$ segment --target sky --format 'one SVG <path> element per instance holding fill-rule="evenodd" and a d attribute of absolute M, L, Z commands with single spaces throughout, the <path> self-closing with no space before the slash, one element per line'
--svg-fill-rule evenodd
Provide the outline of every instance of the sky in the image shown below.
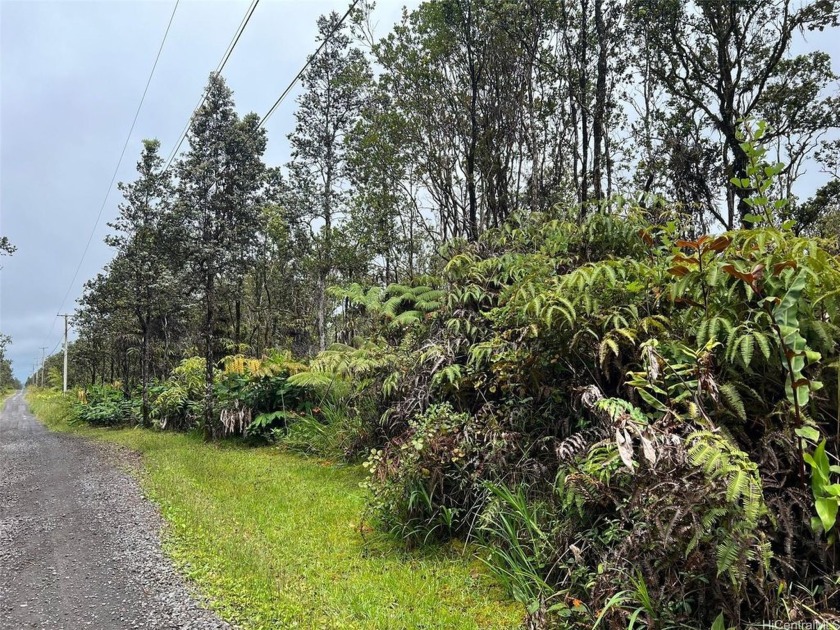
<path fill-rule="evenodd" d="M 18 250 L 12 257 L 0 257 L 0 330 L 14 339 L 7 353 L 17 376 L 23 381 L 40 359 L 42 346 L 49 353 L 58 350 L 64 330 L 58 312 L 72 313 L 85 281 L 95 276 L 113 255 L 102 240 L 108 232 L 107 222 L 115 217 L 120 196 L 113 186 L 84 260 L 85 251 L 174 4 L 174 0 L 0 0 L 0 235 L 8 236 Z M 250 4 L 249 0 L 181 0 L 159 63 L 116 180 L 132 181 L 143 138 L 159 138 L 162 155 L 168 156 L 199 99 L 210 72 L 214 70 Z M 262 0 L 223 73 L 233 91 L 238 110 L 264 115 L 315 48 L 316 17 L 333 10 L 343 13 L 349 0 Z M 287 134 L 293 129 L 294 91 L 266 124 L 269 142 L 265 162 L 273 166 L 288 161 Z M 401 14 L 402 5 L 416 6 L 420 0 L 378 0 L 372 19 L 378 36 L 384 36 Z M 832 54 L 835 72 L 840 73 L 840 43 L 835 32 L 808 34 L 808 42 L 796 44 L 795 53 L 819 48 Z M 812 172 L 804 180 L 804 186 L 815 188 L 823 180 Z M 71 282 L 81 259 L 78 276 Z"/>
<path fill-rule="evenodd" d="M 18 248 L 14 256 L 0 258 L 0 330 L 14 339 L 7 353 L 20 380 L 31 374 L 44 345 L 47 353 L 60 350 L 64 322 L 55 316 L 60 312 L 72 313 L 85 281 L 97 274 L 113 255 L 102 240 L 108 232 L 107 222 L 116 216 L 120 196 L 114 185 L 75 282 L 71 282 L 92 231 L 173 8 L 175 0 L 0 0 L 0 232 Z M 250 0 L 181 0 L 116 181 L 132 181 L 143 138 L 159 138 L 163 156 L 168 156 L 200 98 L 210 72 L 215 69 L 250 4 Z M 240 112 L 266 113 L 315 48 L 318 15 L 347 10 L 348 0 L 261 0 L 223 72 Z M 287 134 L 292 131 L 295 90 L 266 123 L 269 141 L 265 162 L 276 166 L 288 160 Z M 417 0 L 378 0 L 372 19 L 378 35 L 385 35 L 399 18 L 404 4 L 417 5 Z"/>

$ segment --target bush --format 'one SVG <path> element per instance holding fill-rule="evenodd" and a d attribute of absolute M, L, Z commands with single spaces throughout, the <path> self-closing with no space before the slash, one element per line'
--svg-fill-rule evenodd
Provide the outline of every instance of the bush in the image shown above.
<path fill-rule="evenodd" d="M 449 300 L 398 337 L 382 338 L 381 356 L 391 351 L 398 375 L 384 377 L 387 432 L 369 460 L 371 505 L 381 527 L 414 543 L 480 531 L 491 563 L 513 595 L 527 604 L 533 626 L 590 627 L 597 622 L 624 628 L 631 618 L 650 627 L 708 628 L 721 615 L 727 626 L 771 620 L 811 618 L 808 610 L 823 610 L 821 619 L 831 621 L 830 608 L 840 595 L 835 576 L 838 566 L 836 511 L 838 432 L 837 374 L 827 359 L 836 358 L 840 339 L 840 260 L 815 241 L 771 224 L 770 202 L 756 196 L 753 228 L 683 239 L 674 223 L 654 224 L 627 207 L 596 213 L 583 222 L 531 215 L 489 232 L 477 243 L 455 247 L 445 271 Z"/>
<path fill-rule="evenodd" d="M 152 386 L 150 393 L 151 405 L 150 414 L 159 427 L 185 430 L 195 427 L 201 417 L 204 394 L 205 360 L 197 356 L 183 360 L 173 371 L 169 378 Z"/>
<path fill-rule="evenodd" d="M 450 404 L 444 403 L 430 408 L 410 421 L 408 431 L 381 449 L 373 449 L 364 465 L 371 471 L 367 485 L 371 493 L 371 506 L 375 518 L 382 528 L 411 544 L 425 543 L 448 538 L 464 528 L 476 503 L 476 488 L 473 480 L 480 457 L 475 451 L 470 430 L 474 426 L 469 415 L 455 412 Z"/>
<path fill-rule="evenodd" d="M 112 426 L 122 424 L 134 424 L 138 422 L 139 416 L 139 402 L 134 399 L 126 398 L 122 388 L 112 385 L 94 385 L 85 390 L 80 391 L 74 410 L 75 417 L 79 420 L 96 426 Z"/>
<path fill-rule="evenodd" d="M 314 404 L 311 393 L 306 387 L 294 384 L 289 380 L 291 375 L 303 370 L 305 366 L 293 360 L 289 352 L 276 352 L 262 359 L 248 359 L 241 355 L 229 356 L 222 360 L 223 370 L 216 376 L 215 395 L 220 407 L 220 419 L 226 434 L 243 434 L 261 439 L 269 439 L 277 429 L 285 427 L 291 422 L 310 412 Z"/>

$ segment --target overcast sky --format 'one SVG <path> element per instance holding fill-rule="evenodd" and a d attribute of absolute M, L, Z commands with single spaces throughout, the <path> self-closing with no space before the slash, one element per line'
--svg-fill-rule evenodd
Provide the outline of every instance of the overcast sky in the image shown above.
<path fill-rule="evenodd" d="M 8 354 L 21 381 L 30 373 L 43 345 L 50 353 L 62 339 L 63 323 L 55 317 L 57 312 L 73 312 L 84 282 L 95 275 L 112 256 L 104 242 L 108 221 L 115 217 L 120 195 L 113 189 L 75 283 L 69 285 L 90 236 L 174 4 L 174 0 L 137 1 L 127 0 L 72 1 L 0 0 L 0 231 L 18 247 L 14 256 L 0 259 L 0 330 L 14 339 Z M 117 178 L 119 182 L 132 180 L 142 138 L 160 139 L 164 158 L 170 153 L 190 114 L 250 4 L 250 0 L 181 0 L 151 85 Z M 240 113 L 254 111 L 263 116 L 315 48 L 316 17 L 333 10 L 343 13 L 349 4 L 346 0 L 261 0 L 224 71 Z M 269 141 L 265 162 L 278 166 L 289 157 L 286 136 L 293 128 L 294 92 L 266 123 Z M 416 6 L 417 0 L 379 0 L 373 18 L 383 36 L 400 16 L 402 5 Z"/>
<path fill-rule="evenodd" d="M 70 283 L 97 216 L 175 1 L 118 0 L 78 1 L 0 0 L 0 234 L 8 236 L 18 249 L 14 256 L 0 258 L 0 330 L 14 339 L 8 354 L 21 381 L 31 372 L 43 346 L 57 351 L 63 331 L 56 312 L 72 312 L 84 282 L 95 275 L 112 256 L 103 239 L 115 214 L 120 195 L 113 189 L 75 283 Z M 155 75 L 117 178 L 119 182 L 132 180 L 142 139 L 156 137 L 162 142 L 162 154 L 167 157 L 249 5 L 249 0 L 181 0 Z M 344 12 L 348 0 L 262 0 L 224 72 L 240 112 L 264 114 L 315 48 L 316 17 L 332 10 Z M 289 97 L 268 122 L 267 164 L 279 165 L 288 158 L 287 134 L 291 131 L 294 99 Z M 416 6 L 420 0 L 378 0 L 373 20 L 378 24 L 377 35 L 384 35 L 399 16 L 403 5 Z M 817 47 L 832 53 L 836 73 L 840 73 L 840 47 L 836 33 L 810 34 L 808 44 L 796 46 L 799 52 Z"/>

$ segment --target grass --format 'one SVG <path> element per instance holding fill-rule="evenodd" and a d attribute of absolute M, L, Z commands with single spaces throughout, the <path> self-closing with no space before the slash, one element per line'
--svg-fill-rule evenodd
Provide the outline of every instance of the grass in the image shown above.
<path fill-rule="evenodd" d="M 6 400 L 12 396 L 17 391 L 10 389 L 0 389 L 0 410 L 5 404 Z"/>
<path fill-rule="evenodd" d="M 224 618 L 250 629 L 303 628 L 380 628 L 384 629 L 479 628 L 517 628 L 522 617 L 521 607 L 509 601 L 487 575 L 480 561 L 454 547 L 410 554 L 393 543 L 363 535 L 364 495 L 358 484 L 364 478 L 361 470 L 279 452 L 271 448 L 249 448 L 233 444 L 204 444 L 197 436 L 136 429 L 101 429 L 68 424 L 69 404 L 60 394 L 40 391 L 28 396 L 33 410 L 50 428 L 116 443 L 142 453 L 144 462 L 143 486 L 171 526 L 164 542 L 168 553 Z"/>

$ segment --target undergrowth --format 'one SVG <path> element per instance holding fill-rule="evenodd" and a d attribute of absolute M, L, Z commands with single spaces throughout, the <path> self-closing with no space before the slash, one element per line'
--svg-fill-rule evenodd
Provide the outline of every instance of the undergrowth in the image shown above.
<path fill-rule="evenodd" d="M 729 628 L 774 621 L 834 627 L 840 619 L 840 591 L 837 518 L 840 501 L 840 358 L 840 263 L 836 244 L 799 235 L 777 219 L 788 202 L 767 197 L 780 167 L 748 141 L 749 177 L 734 183 L 750 190 L 748 227 L 719 234 L 687 234 L 661 201 L 650 208 L 616 199 L 581 220 L 578 208 L 516 216 L 473 243 L 451 241 L 442 252 L 445 262 L 435 273 L 383 288 L 353 285 L 331 289 L 343 304 L 339 343 L 301 364 L 288 355 L 254 358 L 228 357 L 216 388 L 221 407 L 220 433 L 260 435 L 296 451 L 350 461 L 367 458 L 368 521 L 412 549 L 462 539 L 482 544 L 482 559 L 524 611 L 529 628 Z M 188 358 L 160 387 L 155 415 L 161 426 L 192 427 L 202 397 L 190 389 L 190 378 L 200 383 L 201 367 Z M 287 392 L 278 400 L 254 395 L 258 392 Z"/>

